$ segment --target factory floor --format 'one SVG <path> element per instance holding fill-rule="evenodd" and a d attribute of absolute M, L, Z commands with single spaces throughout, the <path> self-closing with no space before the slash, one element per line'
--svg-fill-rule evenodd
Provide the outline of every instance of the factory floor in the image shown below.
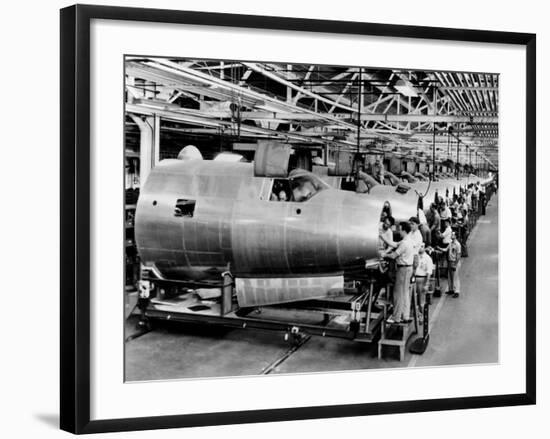
<path fill-rule="evenodd" d="M 153 331 L 125 343 L 126 381 L 250 375 L 266 373 L 286 373 L 349 370 L 396 367 L 417 367 L 498 362 L 498 200 L 496 194 L 489 202 L 485 216 L 481 216 L 469 239 L 469 257 L 463 258 L 459 269 L 461 292 L 459 299 L 444 295 L 434 299 L 430 309 L 430 341 L 423 355 L 413 355 L 406 350 L 404 361 L 399 361 L 398 348 L 386 347 L 382 359 L 377 359 L 377 345 L 313 336 L 297 348 L 292 348 L 281 333 L 178 324 L 170 322 L 158 324 Z M 126 324 L 126 336 L 135 333 L 135 317 L 130 317 Z M 446 291 L 446 281 L 442 279 L 442 291 Z"/>

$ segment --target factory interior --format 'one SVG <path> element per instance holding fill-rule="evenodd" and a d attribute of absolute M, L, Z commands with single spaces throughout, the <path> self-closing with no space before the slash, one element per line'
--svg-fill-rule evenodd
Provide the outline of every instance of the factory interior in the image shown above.
<path fill-rule="evenodd" d="M 491 73 L 434 71 L 388 68 L 130 56 L 125 59 L 125 122 L 124 126 L 125 198 L 125 381 L 133 381 L 498 363 L 498 237 L 498 121 L 499 75 Z"/>

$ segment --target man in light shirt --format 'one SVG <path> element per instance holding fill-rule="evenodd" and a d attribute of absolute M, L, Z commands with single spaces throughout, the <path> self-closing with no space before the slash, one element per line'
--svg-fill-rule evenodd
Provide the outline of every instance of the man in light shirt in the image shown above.
<path fill-rule="evenodd" d="M 419 229 L 420 222 L 418 217 L 412 217 L 408 220 L 411 226 L 411 230 L 410 234 L 413 245 L 415 255 L 418 256 L 420 246 L 423 242 L 422 234 Z"/>
<path fill-rule="evenodd" d="M 452 234 L 452 230 L 450 224 L 450 220 L 442 220 L 441 245 L 445 251 L 447 247 L 451 242 Z"/>
<path fill-rule="evenodd" d="M 434 269 L 434 265 L 432 260 L 428 253 L 425 250 L 425 245 L 421 244 L 419 251 L 419 261 L 418 266 L 416 270 L 416 286 L 419 297 L 419 307 L 421 310 L 425 302 L 426 294 L 428 293 L 429 281 Z"/>
<path fill-rule="evenodd" d="M 457 239 L 456 235 L 453 231 L 451 237 L 451 242 L 448 248 L 447 259 L 448 257 L 448 283 L 449 287 L 446 293 L 448 294 L 452 294 L 454 298 L 458 298 L 460 291 L 460 281 L 458 275 L 458 263 L 461 257 L 461 246 Z"/>
<path fill-rule="evenodd" d="M 468 205 L 469 209 L 471 206 L 472 190 L 470 187 L 466 190 L 465 201 Z"/>
<path fill-rule="evenodd" d="M 454 215 L 458 221 L 459 220 L 462 219 L 462 213 L 460 208 L 461 204 L 461 198 L 459 197 L 454 201 L 452 206 L 454 213 Z"/>
<path fill-rule="evenodd" d="M 460 208 L 464 222 L 467 223 L 469 219 L 468 217 L 469 207 L 466 198 L 463 198 L 461 203 Z"/>
<path fill-rule="evenodd" d="M 393 241 L 393 233 L 392 228 L 395 222 L 393 216 L 386 216 L 383 220 L 381 227 L 379 236 L 378 243 L 379 256 L 382 257 L 383 253 L 389 248 L 394 248 L 398 245 Z"/>
<path fill-rule="evenodd" d="M 401 222 L 399 228 L 402 239 L 398 244 L 395 250 L 386 252 L 384 256 L 396 260 L 396 277 L 393 295 L 394 304 L 393 315 L 387 319 L 388 323 L 409 323 L 412 321 L 410 317 L 411 299 L 410 286 L 410 282 L 413 272 L 414 253 L 413 243 L 410 236 L 411 227 L 409 222 Z"/>
<path fill-rule="evenodd" d="M 439 212 L 441 221 L 446 220 L 451 218 L 451 212 L 447 204 L 444 202 L 440 207 Z"/>
<path fill-rule="evenodd" d="M 439 282 L 441 270 L 443 268 L 442 263 L 446 258 L 449 246 L 451 242 L 452 231 L 449 220 L 443 220 L 442 223 L 442 231 L 440 235 L 440 240 L 438 244 L 435 248 L 434 256 L 436 261 L 437 269 L 437 281 Z M 439 297 L 440 293 L 438 289 L 434 293 L 434 297 Z"/>
<path fill-rule="evenodd" d="M 472 188 L 471 203 L 473 211 L 477 214 L 478 208 L 478 197 L 479 193 L 477 185 L 474 184 Z"/>

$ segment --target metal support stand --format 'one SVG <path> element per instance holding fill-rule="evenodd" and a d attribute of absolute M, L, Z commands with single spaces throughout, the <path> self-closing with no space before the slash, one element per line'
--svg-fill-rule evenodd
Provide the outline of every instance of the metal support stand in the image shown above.
<path fill-rule="evenodd" d="M 381 337 L 378 343 L 378 359 L 382 359 L 382 354 L 383 346 L 395 346 L 399 348 L 399 357 L 400 361 L 404 360 L 406 345 L 411 335 L 418 333 L 418 318 L 417 311 L 418 307 L 416 289 L 416 283 L 413 283 L 410 288 L 409 294 L 411 294 L 411 306 L 413 314 L 413 321 L 406 323 L 389 323 L 385 321 L 382 322 L 382 328 Z"/>
<path fill-rule="evenodd" d="M 428 346 L 430 334 L 429 336 L 429 306 L 426 302 L 423 308 L 423 336 L 416 339 L 411 345 L 409 349 L 410 352 L 416 354 L 423 354 Z"/>
<path fill-rule="evenodd" d="M 137 306 L 140 311 L 140 317 L 137 324 L 137 329 L 141 331 L 147 331 L 147 332 L 151 330 L 151 324 L 150 320 L 146 314 L 147 309 L 149 305 L 152 286 L 150 280 L 140 280 L 138 284 L 138 297 Z"/>
<path fill-rule="evenodd" d="M 365 275 L 356 280 L 354 288 L 345 289 L 342 296 L 265 306 L 260 308 L 240 308 L 234 297 L 234 280 L 229 269 L 221 275 L 221 283 L 213 284 L 211 288 L 218 288 L 222 292 L 217 298 L 204 301 L 193 290 L 198 287 L 191 281 L 162 279 L 150 270 L 142 274 L 139 299 L 140 325 L 150 329 L 150 322 L 158 320 L 215 325 L 230 328 L 282 331 L 292 343 L 300 343 L 304 337 L 311 335 L 337 337 L 362 342 L 371 342 L 378 337 L 382 321 L 387 313 L 385 307 L 375 306 L 380 291 L 375 287 L 376 277 L 371 274 Z M 158 292 L 171 288 L 176 293 L 167 297 Z M 320 317 L 318 322 L 310 323 L 316 315 Z M 288 315 L 297 315 L 289 320 Z"/>
<path fill-rule="evenodd" d="M 229 271 L 225 271 L 227 272 L 222 273 L 222 286 L 221 303 L 220 312 L 222 316 L 227 314 L 233 310 L 233 286 L 234 284 L 233 277 Z"/>
<path fill-rule="evenodd" d="M 437 251 L 432 252 L 435 256 L 435 277 L 434 286 L 433 297 L 441 297 L 440 275 L 440 267 L 439 260 L 440 256 L 437 252 Z M 430 297 L 430 301 L 431 303 L 431 299 Z"/>

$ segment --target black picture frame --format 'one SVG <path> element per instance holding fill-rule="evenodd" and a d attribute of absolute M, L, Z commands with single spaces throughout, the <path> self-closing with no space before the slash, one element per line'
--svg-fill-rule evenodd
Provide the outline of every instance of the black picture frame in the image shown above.
<path fill-rule="evenodd" d="M 61 106 L 60 121 L 61 143 L 60 160 L 61 176 L 61 238 L 60 363 L 60 425 L 62 429 L 74 433 L 89 433 L 295 420 L 331 417 L 340 417 L 535 404 L 536 396 L 536 175 L 536 34 L 351 22 L 167 10 L 81 5 L 61 9 L 60 32 L 60 72 Z M 90 131 L 90 23 L 92 19 L 120 20 L 299 31 L 454 41 L 510 44 L 524 46 L 526 50 L 526 203 L 526 358 L 525 393 L 489 396 L 291 408 L 217 413 L 189 414 L 121 419 L 90 420 Z"/>

